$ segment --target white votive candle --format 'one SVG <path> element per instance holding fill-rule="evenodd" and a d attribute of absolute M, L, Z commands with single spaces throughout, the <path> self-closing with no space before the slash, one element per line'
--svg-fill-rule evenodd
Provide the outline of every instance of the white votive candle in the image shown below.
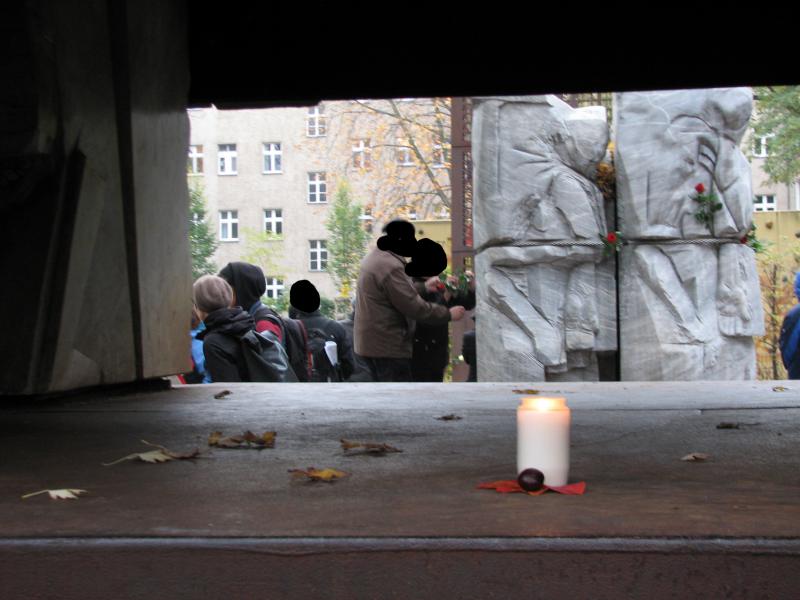
<path fill-rule="evenodd" d="M 567 484 L 569 467 L 570 431 L 571 414 L 564 397 L 535 397 L 523 397 L 517 411 L 517 474 L 528 468 L 539 469 L 544 475 L 544 484 L 550 486 L 562 486 Z"/>

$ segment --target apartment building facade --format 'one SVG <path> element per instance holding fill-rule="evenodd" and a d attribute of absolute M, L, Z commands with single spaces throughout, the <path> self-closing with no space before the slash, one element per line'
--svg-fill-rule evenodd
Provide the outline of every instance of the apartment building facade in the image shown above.
<path fill-rule="evenodd" d="M 275 298 L 286 292 L 294 281 L 308 278 L 325 297 L 334 298 L 338 293 L 326 267 L 329 259 L 326 222 L 339 185 L 346 183 L 352 200 L 363 206 L 363 225 L 377 236 L 383 223 L 395 217 L 417 219 L 449 217 L 449 117 L 447 100 L 407 99 L 394 101 L 356 101 L 326 102 L 314 107 L 241 110 L 219 110 L 214 107 L 188 110 L 191 132 L 188 160 L 189 185 L 202 187 L 206 201 L 208 222 L 215 232 L 219 244 L 214 259 L 219 268 L 231 261 L 242 260 L 261 265 L 267 278 L 267 297 Z"/>

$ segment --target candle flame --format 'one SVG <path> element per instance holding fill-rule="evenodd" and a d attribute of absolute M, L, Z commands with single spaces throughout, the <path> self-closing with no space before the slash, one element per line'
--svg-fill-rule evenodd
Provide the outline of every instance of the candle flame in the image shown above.
<path fill-rule="evenodd" d="M 566 403 L 564 398 L 560 397 L 526 397 L 522 399 L 522 409 L 535 410 L 541 412 L 545 412 L 557 410 L 562 410 L 566 409 Z"/>

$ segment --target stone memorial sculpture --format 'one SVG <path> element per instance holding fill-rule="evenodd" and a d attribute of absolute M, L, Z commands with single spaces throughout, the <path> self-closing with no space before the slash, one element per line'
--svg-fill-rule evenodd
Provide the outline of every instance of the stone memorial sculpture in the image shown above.
<path fill-rule="evenodd" d="M 531 96 L 476 99 L 473 123 L 476 269 L 479 282 L 477 297 L 478 376 L 480 381 L 598 380 L 597 352 L 616 350 L 616 287 L 612 262 L 604 259 L 600 236 L 607 234 L 606 211 L 602 195 L 593 180 L 597 165 L 606 153 L 609 133 L 604 107 L 574 109 L 554 96 Z"/>
<path fill-rule="evenodd" d="M 740 242 L 751 227 L 752 199 L 749 164 L 739 148 L 752 112 L 752 91 L 748 88 L 735 88 L 616 94 L 615 103 L 617 124 L 616 141 L 617 199 L 621 232 L 628 243 L 622 252 L 620 292 L 621 379 L 631 380 L 753 379 L 756 374 L 753 335 L 764 335 L 758 276 L 753 251 Z M 721 204 L 707 225 L 698 220 L 697 184 Z"/>

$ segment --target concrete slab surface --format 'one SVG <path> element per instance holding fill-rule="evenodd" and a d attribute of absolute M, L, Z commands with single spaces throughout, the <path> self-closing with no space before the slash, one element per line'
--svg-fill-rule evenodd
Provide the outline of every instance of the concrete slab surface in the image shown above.
<path fill-rule="evenodd" d="M 462 597 L 492 597 L 492 580 L 499 595 L 508 594 L 514 565 L 540 565 L 528 574 L 543 591 L 594 590 L 593 597 L 619 594 L 623 584 L 635 596 L 649 586 L 667 595 L 712 589 L 736 598 L 767 589 L 770 597 L 782 597 L 800 584 L 800 386 L 790 382 L 697 382 L 692 383 L 346 384 L 217 384 L 119 396 L 89 395 L 0 408 L 0 582 L 18 573 L 21 594 L 42 582 L 29 568 L 50 564 L 63 593 L 76 582 L 70 574 L 99 560 L 103 594 L 129 589 L 131 566 L 162 574 L 159 585 L 140 583 L 142 598 L 156 591 L 194 598 L 187 580 L 226 583 L 226 590 L 253 580 L 276 588 L 297 581 L 274 597 L 332 597 L 361 590 L 361 597 L 439 597 L 466 576 Z M 515 477 L 517 388 L 565 395 L 573 412 L 571 481 L 587 481 L 588 491 L 584 496 L 499 494 L 474 488 L 481 482 Z M 146 449 L 142 439 L 179 451 L 203 448 L 212 430 L 234 435 L 245 430 L 278 432 L 274 450 L 213 450 L 207 458 L 153 465 L 131 461 L 104 468 L 101 464 Z M 288 468 L 334 467 L 352 474 L 333 484 L 292 481 Z M 389 443 L 404 451 L 383 456 L 343 455 L 338 439 Z M 25 492 L 66 487 L 90 492 L 76 501 L 54 501 L 44 495 L 22 500 Z M 379 592 L 388 572 L 409 574 L 390 591 Z M 693 464 L 679 459 L 692 451 L 710 454 L 710 460 Z M 351 569 L 370 574 L 359 589 Z M 612 578 L 602 565 L 621 560 Z M 435 419 L 452 412 L 463 418 L 454 422 Z M 722 422 L 738 423 L 739 429 L 717 429 Z M 212 397 L 224 388 L 233 392 L 222 400 Z M 156 555 L 175 559 L 153 565 Z M 278 571 L 262 572 L 267 562 Z M 568 575 L 543 577 L 543 571 Z"/>

